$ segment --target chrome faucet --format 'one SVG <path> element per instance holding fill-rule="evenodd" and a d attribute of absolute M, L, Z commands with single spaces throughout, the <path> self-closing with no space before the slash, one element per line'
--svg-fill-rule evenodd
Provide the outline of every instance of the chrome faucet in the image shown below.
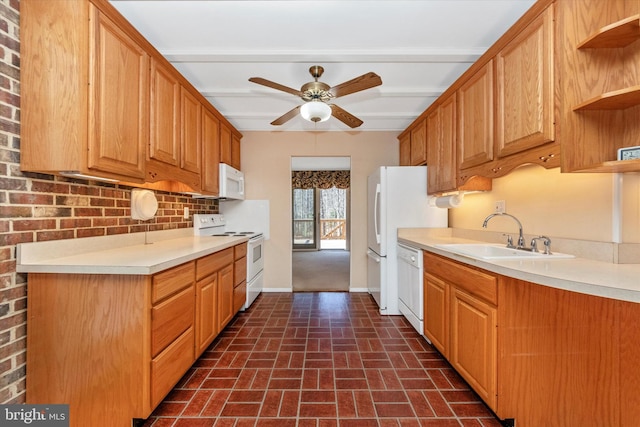
<path fill-rule="evenodd" d="M 532 239 L 531 244 L 531 251 L 534 252 L 538 252 L 537 245 L 537 240 L 541 240 L 543 241 L 544 249 L 544 254 L 550 255 L 551 253 L 550 247 L 551 243 L 551 240 L 546 236 L 542 236 L 542 235 Z"/>
<path fill-rule="evenodd" d="M 486 217 L 483 223 L 482 227 L 486 229 L 489 220 L 496 216 L 507 216 L 515 220 L 518 225 L 519 229 L 519 234 L 518 243 L 516 247 L 518 249 L 525 249 L 525 242 L 523 234 L 523 229 L 522 225 L 518 219 L 514 216 L 507 213 L 493 213 Z M 511 248 L 513 245 L 511 242 Z"/>

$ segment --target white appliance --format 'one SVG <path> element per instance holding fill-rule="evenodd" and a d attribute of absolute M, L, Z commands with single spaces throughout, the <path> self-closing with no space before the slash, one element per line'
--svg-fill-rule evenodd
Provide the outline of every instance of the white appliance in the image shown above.
<path fill-rule="evenodd" d="M 423 255 L 420 249 L 415 248 L 401 244 L 397 244 L 397 261 L 399 310 L 415 329 L 422 335 L 424 335 L 424 318 Z"/>
<path fill-rule="evenodd" d="M 245 196 L 245 186 L 244 173 L 224 163 L 219 163 L 219 194 L 218 198 L 227 199 L 244 200 Z"/>
<path fill-rule="evenodd" d="M 397 228 L 408 228 L 448 227 L 448 210 L 430 206 L 427 190 L 427 166 L 386 166 L 379 168 L 368 177 L 368 211 L 367 233 L 368 245 L 367 284 L 369 292 L 374 298 L 379 307 L 381 314 L 400 315 L 399 306 L 396 250 L 397 244 Z"/>
<path fill-rule="evenodd" d="M 242 309 L 248 309 L 261 292 L 263 288 L 264 248 L 264 236 L 262 232 L 258 231 L 234 230 L 230 230 L 227 226 L 224 215 L 220 214 L 193 214 L 194 226 L 194 235 L 201 236 L 238 236 L 249 237 L 247 244 L 247 270 L 246 274 L 247 296 L 246 301 Z"/>

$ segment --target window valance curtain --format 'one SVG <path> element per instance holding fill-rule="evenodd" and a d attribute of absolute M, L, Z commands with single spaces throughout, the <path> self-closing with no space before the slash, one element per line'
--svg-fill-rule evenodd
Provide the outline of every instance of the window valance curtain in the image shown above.
<path fill-rule="evenodd" d="M 298 189 L 306 189 L 315 188 L 328 189 L 334 187 L 334 186 L 340 189 L 348 189 L 350 185 L 350 171 L 346 170 L 341 170 L 337 171 L 292 171 L 292 187 Z"/>

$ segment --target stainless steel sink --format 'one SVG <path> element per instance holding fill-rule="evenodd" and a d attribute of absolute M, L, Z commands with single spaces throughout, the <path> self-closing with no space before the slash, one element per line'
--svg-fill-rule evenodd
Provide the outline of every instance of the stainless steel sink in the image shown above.
<path fill-rule="evenodd" d="M 496 260 L 505 259 L 503 260 L 518 259 L 536 259 L 540 260 L 555 259 L 563 259 L 574 258 L 573 255 L 558 253 L 546 254 L 539 252 L 534 252 L 510 248 L 500 244 L 466 243 L 458 244 L 438 244 L 433 246 L 441 249 L 458 254 L 467 256 L 478 259 Z"/>

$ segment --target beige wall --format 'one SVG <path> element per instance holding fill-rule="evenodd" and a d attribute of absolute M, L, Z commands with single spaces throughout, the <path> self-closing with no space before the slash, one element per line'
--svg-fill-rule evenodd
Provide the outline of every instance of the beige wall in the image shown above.
<path fill-rule="evenodd" d="M 640 242 L 640 174 L 561 174 L 558 169 L 547 170 L 539 166 L 527 165 L 517 169 L 507 176 L 493 180 L 493 188 L 491 192 L 466 195 L 462 207 L 450 210 L 450 225 L 456 228 L 481 230 L 484 218 L 493 211 L 494 201 L 505 200 L 507 212 L 514 215 L 522 222 L 525 234 L 541 234 L 563 238 L 604 242 L 616 242 L 616 230 L 620 227 L 621 242 L 632 243 Z M 494 218 L 489 224 L 488 230 L 512 233 L 517 230 L 515 223 L 509 219 Z"/>
<path fill-rule="evenodd" d="M 242 168 L 245 173 L 246 183 L 246 195 L 248 199 L 270 199 L 270 240 L 266 241 L 265 272 L 265 288 L 290 290 L 292 278 L 291 246 L 292 242 L 291 227 L 291 158 L 295 156 L 350 156 L 351 163 L 351 289 L 362 290 L 366 288 L 366 195 L 367 175 L 380 165 L 398 165 L 397 132 L 244 132 L 242 142 Z"/>

